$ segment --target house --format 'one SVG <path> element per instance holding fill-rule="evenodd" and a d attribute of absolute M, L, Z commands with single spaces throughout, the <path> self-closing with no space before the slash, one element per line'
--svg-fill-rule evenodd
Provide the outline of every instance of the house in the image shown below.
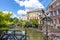
<path fill-rule="evenodd" d="M 52 31 L 55 32 L 56 34 L 55 34 L 56 36 L 60 36 L 59 34 L 60 34 L 60 32 L 58 32 L 60 28 L 60 0 L 52 0 L 52 2 L 48 6 L 46 10 L 46 13 L 49 13 L 50 14 L 50 18 L 52 18 L 52 27 L 51 28 L 49 27 L 49 29 L 48 30 L 50 30 L 50 33 Z M 57 31 L 56 30 L 57 30 Z M 58 33 L 57 33 L 58 32 Z M 60 39 L 59 39 L 60 40 Z"/>

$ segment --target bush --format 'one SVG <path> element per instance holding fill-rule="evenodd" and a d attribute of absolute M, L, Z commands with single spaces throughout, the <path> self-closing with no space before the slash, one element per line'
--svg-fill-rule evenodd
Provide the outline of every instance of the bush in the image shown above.
<path fill-rule="evenodd" d="M 32 27 L 32 24 L 30 23 L 26 23 L 24 27 Z"/>

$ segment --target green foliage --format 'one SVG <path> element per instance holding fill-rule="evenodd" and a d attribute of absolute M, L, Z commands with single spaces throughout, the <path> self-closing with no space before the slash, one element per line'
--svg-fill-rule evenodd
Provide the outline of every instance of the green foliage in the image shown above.
<path fill-rule="evenodd" d="M 34 25 L 38 23 L 38 20 L 34 19 L 36 20 L 31 20 L 31 24 Z"/>
<path fill-rule="evenodd" d="M 38 20 L 36 18 L 35 20 L 31 20 L 31 22 L 30 22 L 32 25 L 32 27 L 36 27 L 38 23 Z"/>
<path fill-rule="evenodd" d="M 0 28 L 5 27 L 9 27 L 10 23 L 11 24 L 13 23 L 9 21 L 11 20 L 9 20 L 11 15 L 13 15 L 9 12 L 7 13 L 3 13 L 1 10 L 0 12 Z"/>
<path fill-rule="evenodd" d="M 24 27 L 26 25 L 26 21 L 22 21 L 21 19 L 21 23 Z"/>
<path fill-rule="evenodd" d="M 20 22 L 19 21 L 19 19 L 15 17 L 14 19 L 13 17 L 13 22 L 16 23 Z"/>
<path fill-rule="evenodd" d="M 31 22 L 26 22 L 25 28 L 26 27 L 32 27 L 32 26 Z"/>
<path fill-rule="evenodd" d="M 20 23 L 25 27 L 35 27 L 36 25 L 37 23 L 38 25 L 38 20 L 34 19 L 36 20 L 32 20 L 28 22 L 26 21 L 22 21 L 21 19 Z"/>

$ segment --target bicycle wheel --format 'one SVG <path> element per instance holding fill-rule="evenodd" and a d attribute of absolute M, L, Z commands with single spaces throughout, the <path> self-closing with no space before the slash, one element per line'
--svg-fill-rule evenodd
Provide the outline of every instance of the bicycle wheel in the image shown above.
<path fill-rule="evenodd" d="M 17 38 L 15 36 L 11 35 L 9 36 L 8 36 L 7 40 L 17 40 Z"/>

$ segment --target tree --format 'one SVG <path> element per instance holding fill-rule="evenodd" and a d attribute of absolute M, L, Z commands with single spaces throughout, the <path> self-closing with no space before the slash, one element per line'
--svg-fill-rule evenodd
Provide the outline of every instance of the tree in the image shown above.
<path fill-rule="evenodd" d="M 22 21 L 21 19 L 21 23 L 23 27 L 24 26 L 26 25 L 26 21 Z"/>
<path fill-rule="evenodd" d="M 31 19 L 31 23 L 33 27 L 37 26 L 38 22 L 38 20 L 36 19 L 32 20 Z"/>
<path fill-rule="evenodd" d="M 31 22 L 26 22 L 25 27 L 32 27 L 32 26 Z"/>
<path fill-rule="evenodd" d="M 15 17 L 14 19 L 13 17 L 13 22 L 16 23 L 20 22 L 19 21 L 19 19 Z"/>
<path fill-rule="evenodd" d="M 38 20 L 34 19 L 36 20 L 31 20 L 31 22 L 33 25 L 38 23 Z"/>
<path fill-rule="evenodd" d="M 34 20 L 32 20 L 28 22 L 26 21 L 21 21 L 22 25 L 25 27 L 35 27 L 36 26 L 37 28 L 38 20 L 36 19 Z"/>
<path fill-rule="evenodd" d="M 11 24 L 13 23 L 9 21 L 11 20 L 9 20 L 11 15 L 13 15 L 9 12 L 7 13 L 3 13 L 1 10 L 0 12 L 0 28 L 3 27 L 9 27 L 10 23 Z"/>

